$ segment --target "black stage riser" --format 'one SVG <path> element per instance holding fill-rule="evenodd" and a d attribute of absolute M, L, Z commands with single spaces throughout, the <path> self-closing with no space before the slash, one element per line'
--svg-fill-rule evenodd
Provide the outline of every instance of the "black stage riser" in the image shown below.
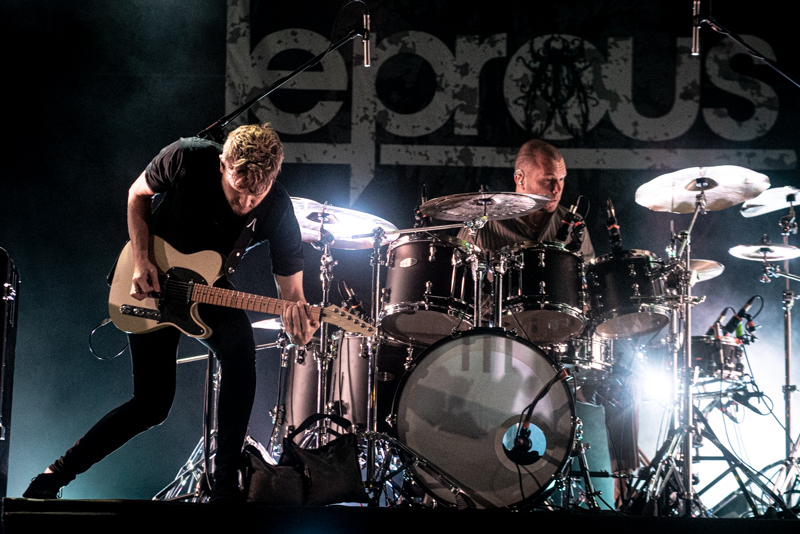
<path fill-rule="evenodd" d="M 252 505 L 221 507 L 203 504 L 124 500 L 111 501 L 83 500 L 37 501 L 22 499 L 5 499 L 3 513 L 5 532 L 9 534 L 38 534 L 71 532 L 138 532 L 151 534 L 158 532 L 223 532 L 299 534 L 370 534 L 432 532 L 470 532 L 487 528 L 509 532 L 595 533 L 610 532 L 617 534 L 749 534 L 767 532 L 771 534 L 796 533 L 800 530 L 800 522 L 794 520 L 772 519 L 721 519 L 624 516 L 612 513 L 537 512 L 518 513 L 501 510 L 482 510 L 464 511 L 423 509 L 332 507 L 271 507 Z"/>

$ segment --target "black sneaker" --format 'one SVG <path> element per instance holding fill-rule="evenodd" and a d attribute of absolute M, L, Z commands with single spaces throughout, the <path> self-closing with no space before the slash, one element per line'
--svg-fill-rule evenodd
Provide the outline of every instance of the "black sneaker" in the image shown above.
<path fill-rule="evenodd" d="M 23 494 L 23 498 L 36 499 L 58 499 L 62 488 L 76 477 L 68 477 L 55 473 L 42 473 L 35 477 L 27 489 Z"/>
<path fill-rule="evenodd" d="M 217 471 L 208 503 L 226 505 L 245 503 L 245 496 L 239 485 L 239 474 L 237 469 L 230 473 Z"/>

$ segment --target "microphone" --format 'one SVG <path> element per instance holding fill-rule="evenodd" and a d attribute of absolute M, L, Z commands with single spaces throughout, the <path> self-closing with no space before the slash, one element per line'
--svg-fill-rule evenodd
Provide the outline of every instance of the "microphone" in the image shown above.
<path fill-rule="evenodd" d="M 715 336 L 715 327 L 720 324 L 727 314 L 728 306 L 722 312 L 717 319 L 709 328 L 706 332 L 705 336 Z"/>
<path fill-rule="evenodd" d="M 700 54 L 699 36 L 700 32 L 700 16 L 701 0 L 693 0 L 693 16 L 692 39 L 691 56 L 699 56 Z"/>
<path fill-rule="evenodd" d="M 733 333 L 742 321 L 742 317 L 744 317 L 752 306 L 752 305 L 757 297 L 757 295 L 752 296 L 742 308 L 735 314 L 733 316 L 724 327 L 724 331 L 727 333 Z"/>
<path fill-rule="evenodd" d="M 423 215 L 420 210 L 421 206 L 427 202 L 426 186 L 427 185 L 423 184 L 421 194 L 421 202 L 419 207 L 415 211 L 415 219 L 414 228 L 426 227 L 430 225 L 430 219 L 427 215 Z"/>
<path fill-rule="evenodd" d="M 608 217 L 607 222 L 607 227 L 612 248 L 612 251 L 617 252 L 622 250 L 620 228 L 617 221 L 613 204 L 611 199 L 607 199 L 607 213 Z"/>
<path fill-rule="evenodd" d="M 561 225 L 556 234 L 556 239 L 562 242 L 566 242 L 570 233 L 574 221 L 577 208 L 577 205 L 572 205 L 569 210 L 564 216 L 562 220 Z"/>
<path fill-rule="evenodd" d="M 531 450 L 532 444 L 530 437 L 531 432 L 526 423 L 519 428 L 518 435 L 515 437 L 513 447 L 510 449 L 503 445 L 504 452 L 509 459 L 516 464 L 521 465 L 530 465 L 538 461 L 541 457 L 540 453 L 536 450 Z"/>
<path fill-rule="evenodd" d="M 348 286 L 345 280 L 341 280 L 348 298 L 346 300 L 342 306 L 347 309 L 360 315 L 364 315 L 366 313 L 363 309 L 361 300 L 358 297 L 353 290 L 353 289 Z"/>
<path fill-rule="evenodd" d="M 364 35 L 362 40 L 363 46 L 363 57 L 364 55 L 363 64 L 364 67 L 370 67 L 371 65 L 370 35 L 370 17 L 368 12 L 365 8 L 365 12 L 363 16 L 364 24 Z"/>

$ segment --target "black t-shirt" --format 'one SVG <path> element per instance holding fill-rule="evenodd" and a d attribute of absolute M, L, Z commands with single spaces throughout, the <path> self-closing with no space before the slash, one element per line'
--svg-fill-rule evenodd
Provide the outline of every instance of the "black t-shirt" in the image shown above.
<path fill-rule="evenodd" d="M 162 149 L 146 168 L 145 175 L 149 187 L 156 193 L 163 193 L 163 198 L 151 217 L 150 232 L 164 239 L 182 253 L 189 254 L 205 250 L 214 250 L 225 256 L 231 252 L 249 217 L 236 215 L 229 206 L 222 187 L 219 156 L 223 146 L 213 142 L 197 138 L 183 138 Z M 290 197 L 284 188 L 276 181 L 267 195 L 255 209 L 264 214 L 256 220 L 254 237 L 249 247 L 268 241 L 270 248 L 274 274 L 288 276 L 303 270 L 303 255 L 301 235 Z"/>

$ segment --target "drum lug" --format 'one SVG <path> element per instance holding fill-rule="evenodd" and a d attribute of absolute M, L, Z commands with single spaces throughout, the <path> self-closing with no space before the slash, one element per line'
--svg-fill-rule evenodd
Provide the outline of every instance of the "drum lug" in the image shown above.
<path fill-rule="evenodd" d="M 538 266 L 543 268 L 546 266 L 545 261 L 545 252 L 543 252 L 545 251 L 539 252 Z"/>
<path fill-rule="evenodd" d="M 633 296 L 636 297 L 641 297 L 641 294 L 639 288 L 639 284 L 637 283 L 635 283 L 631 285 L 634 293 Z"/>
<path fill-rule="evenodd" d="M 426 281 L 425 286 L 425 290 L 424 294 L 427 298 L 427 296 L 431 295 L 433 288 L 433 283 L 430 281 Z"/>
<path fill-rule="evenodd" d="M 635 264 L 631 263 L 630 265 L 629 276 L 634 277 L 638 276 L 637 275 L 635 269 Z"/>
<path fill-rule="evenodd" d="M 546 286 L 545 281 L 540 281 L 539 284 L 539 294 L 544 295 L 546 295 Z"/>
<path fill-rule="evenodd" d="M 429 247 L 429 256 L 428 261 L 432 263 L 433 262 L 435 262 L 436 249 L 435 245 L 431 244 Z"/>
<path fill-rule="evenodd" d="M 389 288 L 383 288 L 381 291 L 381 303 L 383 304 L 389 301 L 391 293 L 391 289 Z"/>
<path fill-rule="evenodd" d="M 389 414 L 385 419 L 385 421 L 389 426 L 394 427 L 396 423 L 396 414 Z"/>

